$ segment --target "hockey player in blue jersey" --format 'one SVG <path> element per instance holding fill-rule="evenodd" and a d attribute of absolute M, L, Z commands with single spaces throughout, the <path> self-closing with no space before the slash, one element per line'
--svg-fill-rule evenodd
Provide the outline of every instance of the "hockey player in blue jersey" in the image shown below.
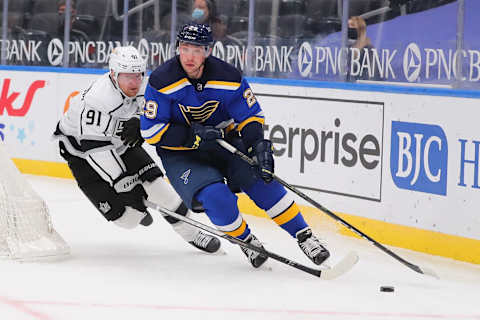
<path fill-rule="evenodd" d="M 297 240 L 300 248 L 315 264 L 322 264 L 329 256 L 329 252 L 309 228 L 292 197 L 267 171 L 274 172 L 274 164 L 272 143 L 263 136 L 264 114 L 248 83 L 236 68 L 211 55 L 213 43 L 210 26 L 191 23 L 183 26 L 177 36 L 177 55 L 152 72 L 146 89 L 144 111 L 141 117 L 141 134 L 148 143 L 155 146 L 171 183 L 189 208 L 203 207 L 210 220 L 220 231 L 260 247 L 260 241 L 252 234 L 248 225 L 238 210 L 236 192 L 243 191 L 281 227 Z M 215 139 L 224 139 L 243 152 L 247 152 L 258 160 L 258 167 L 253 168 L 218 145 Z M 267 257 L 249 249 L 241 248 L 256 269 L 266 261 Z"/>

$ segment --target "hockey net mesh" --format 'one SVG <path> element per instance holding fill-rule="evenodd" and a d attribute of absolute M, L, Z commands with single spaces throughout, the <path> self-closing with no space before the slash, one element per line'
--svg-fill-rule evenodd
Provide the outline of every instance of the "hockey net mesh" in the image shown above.
<path fill-rule="evenodd" d="M 53 227 L 47 206 L 45 202 L 33 189 L 19 171 L 7 154 L 6 146 L 0 142 L 0 258 L 4 258 L 25 261 L 31 261 L 63 257 L 69 255 L 69 248 L 66 243 Z"/>

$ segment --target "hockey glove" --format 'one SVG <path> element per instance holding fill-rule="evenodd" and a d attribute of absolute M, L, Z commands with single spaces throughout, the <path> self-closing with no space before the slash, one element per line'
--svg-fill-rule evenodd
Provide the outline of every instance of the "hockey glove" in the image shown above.
<path fill-rule="evenodd" d="M 146 211 L 146 207 L 143 200 L 148 198 L 147 194 L 144 189 L 142 184 L 137 182 L 135 176 L 122 175 L 116 179 L 113 186 L 117 193 L 119 198 L 122 202 L 124 206 L 128 206 L 142 212 Z M 135 185 L 133 188 L 130 186 Z"/>
<path fill-rule="evenodd" d="M 139 145 L 141 145 L 144 141 L 144 140 L 141 135 L 140 130 L 140 119 L 136 118 L 137 117 L 133 117 L 123 123 L 123 129 L 121 133 L 121 139 L 125 145 L 132 147 Z"/>
<path fill-rule="evenodd" d="M 224 139 L 224 133 L 222 129 L 215 128 L 214 126 L 204 126 L 197 123 L 193 123 L 191 127 L 191 138 L 189 144 L 191 148 L 195 149 L 206 150 L 216 144 L 216 139 Z"/>
<path fill-rule="evenodd" d="M 271 182 L 273 180 L 274 166 L 273 152 L 273 148 L 272 144 L 270 140 L 263 139 L 257 142 L 253 147 L 253 154 L 256 158 L 257 162 L 257 171 L 259 176 L 267 183 Z"/>

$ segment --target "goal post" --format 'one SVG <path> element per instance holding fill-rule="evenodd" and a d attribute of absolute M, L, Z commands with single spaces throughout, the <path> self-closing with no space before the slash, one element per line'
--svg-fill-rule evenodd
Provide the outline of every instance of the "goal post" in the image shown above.
<path fill-rule="evenodd" d="M 34 190 L 12 161 L 7 152 L 7 147 L 0 139 L 0 258 L 24 261 L 48 260 L 61 258 L 69 255 L 70 250 L 68 245 L 53 227 L 47 204 Z"/>

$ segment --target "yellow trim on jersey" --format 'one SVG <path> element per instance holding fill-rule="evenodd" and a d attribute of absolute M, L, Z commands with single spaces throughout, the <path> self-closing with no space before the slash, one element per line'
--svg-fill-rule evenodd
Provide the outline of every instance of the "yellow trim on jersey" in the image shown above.
<path fill-rule="evenodd" d="M 183 78 L 178 81 L 161 89 L 157 90 L 162 93 L 169 94 L 174 92 L 184 87 L 182 86 L 185 83 L 185 82 L 189 82 L 187 78 Z M 178 86 L 181 86 L 183 87 L 181 87 Z M 174 90 L 175 89 L 177 90 Z"/>
<path fill-rule="evenodd" d="M 242 223 L 240 227 L 235 230 L 227 232 L 224 232 L 227 234 L 233 237 L 237 237 L 241 235 L 245 232 L 246 227 L 246 223 L 245 220 L 242 220 Z"/>
<path fill-rule="evenodd" d="M 227 126 L 224 130 L 225 130 L 225 133 L 229 133 L 230 131 L 234 130 L 235 126 L 234 122 L 233 124 L 232 122 L 231 124 Z"/>
<path fill-rule="evenodd" d="M 185 147 L 181 146 L 177 147 L 163 146 L 161 146 L 161 148 L 169 150 L 194 150 L 194 148 Z"/>
<path fill-rule="evenodd" d="M 251 122 L 256 121 L 262 124 L 263 125 L 265 121 L 265 118 L 255 117 L 256 116 L 248 118 L 242 122 L 238 125 L 236 130 L 239 131 L 241 131 L 247 124 Z"/>
<path fill-rule="evenodd" d="M 210 80 L 209 82 L 208 80 L 206 84 L 216 84 L 221 85 L 234 86 L 238 86 L 236 87 L 240 86 L 240 83 L 238 82 L 232 82 L 222 81 Z"/>
<path fill-rule="evenodd" d="M 282 225 L 290 221 L 295 218 L 296 215 L 299 214 L 300 210 L 296 203 L 293 203 L 289 208 L 279 215 L 272 219 L 279 225 Z"/>
<path fill-rule="evenodd" d="M 213 88 L 231 90 L 235 90 L 239 88 L 241 84 L 242 83 L 236 82 L 218 81 L 214 80 L 210 80 L 205 84 L 205 88 L 211 87 Z"/>
<path fill-rule="evenodd" d="M 158 143 L 161 139 L 163 135 L 169 127 L 170 125 L 170 123 L 168 123 L 165 127 L 156 134 L 150 138 L 145 140 L 147 143 L 152 145 Z"/>

